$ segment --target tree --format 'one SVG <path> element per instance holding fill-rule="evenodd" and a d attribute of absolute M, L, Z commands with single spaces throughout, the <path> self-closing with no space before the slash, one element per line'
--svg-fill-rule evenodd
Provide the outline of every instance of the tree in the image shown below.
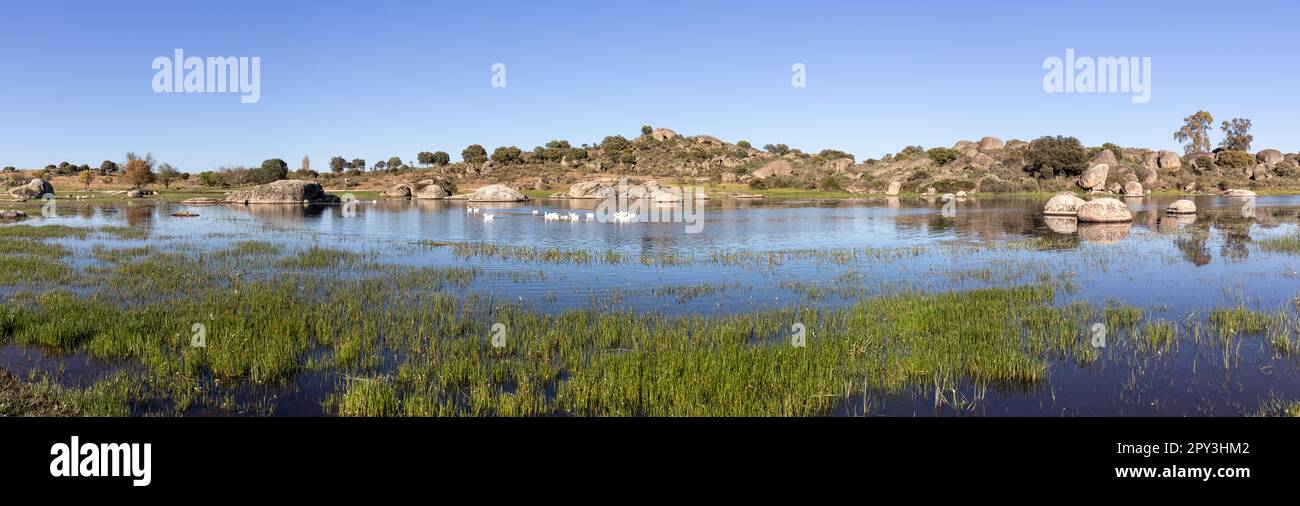
<path fill-rule="evenodd" d="M 132 184 L 134 188 L 142 188 L 154 182 L 155 176 L 152 169 L 152 165 L 145 159 L 129 157 L 126 163 L 124 176 L 128 182 Z"/>
<path fill-rule="evenodd" d="M 653 128 L 649 125 L 643 125 L 641 128 L 641 133 L 644 135 L 649 135 L 653 132 Z"/>
<path fill-rule="evenodd" d="M 789 153 L 790 149 L 787 145 L 783 144 L 767 144 L 763 146 L 763 150 L 776 155 L 782 156 Z"/>
<path fill-rule="evenodd" d="M 179 171 L 171 165 L 167 163 L 163 163 L 159 168 L 158 177 L 158 182 L 164 185 L 165 189 L 169 189 L 169 184 L 179 178 Z"/>
<path fill-rule="evenodd" d="M 353 159 L 350 163 L 351 167 L 353 167 L 359 171 L 365 171 L 367 164 L 366 160 L 358 158 L 359 159 Z"/>
<path fill-rule="evenodd" d="M 206 171 L 201 173 L 200 173 L 198 177 L 200 184 L 211 187 L 222 185 L 221 177 L 216 173 L 211 171 Z"/>
<path fill-rule="evenodd" d="M 518 147 L 510 146 L 503 146 L 495 149 L 492 155 L 491 160 L 497 163 L 504 165 L 521 162 L 522 152 Z"/>
<path fill-rule="evenodd" d="M 330 169 L 332 173 L 338 174 L 343 172 L 345 168 L 346 161 L 343 157 L 339 156 L 335 156 L 331 158 L 330 165 Z"/>
<path fill-rule="evenodd" d="M 1043 136 L 1031 142 L 1025 156 L 1026 168 L 1040 179 L 1047 179 L 1058 175 L 1071 176 L 1081 174 L 1087 165 L 1087 154 L 1080 141 L 1075 137 L 1052 136 Z"/>
<path fill-rule="evenodd" d="M 403 163 L 401 159 L 396 156 L 392 156 L 387 161 L 387 166 L 389 171 L 397 170 Z"/>
<path fill-rule="evenodd" d="M 418 163 L 424 166 L 432 165 L 433 161 L 433 153 L 426 151 L 422 151 L 417 154 L 417 159 Z"/>
<path fill-rule="evenodd" d="M 443 151 L 438 151 L 433 153 L 431 159 L 431 163 L 437 165 L 444 166 L 450 163 L 450 158 L 449 154 Z"/>
<path fill-rule="evenodd" d="M 630 142 L 625 138 L 621 136 L 607 136 L 602 140 L 601 147 L 605 153 L 611 160 L 618 161 L 622 158 L 621 155 L 623 150 L 631 146 Z"/>
<path fill-rule="evenodd" d="M 386 166 L 386 162 L 384 160 L 380 160 L 375 162 L 373 169 L 377 171 L 380 170 L 384 170 Z"/>
<path fill-rule="evenodd" d="M 1253 141 L 1253 135 L 1248 133 L 1252 124 L 1251 120 L 1242 118 L 1233 118 L 1231 121 L 1222 121 L 1221 128 L 1226 137 L 1220 142 L 1219 147 L 1227 149 L 1248 152 Z"/>
<path fill-rule="evenodd" d="M 101 175 L 107 175 L 111 174 L 115 172 L 119 169 L 118 165 L 114 162 L 109 160 L 104 160 L 100 166 L 100 171 Z"/>
<path fill-rule="evenodd" d="M 1200 111 L 1184 119 L 1184 125 L 1174 133 L 1174 138 L 1178 141 L 1184 143 L 1185 153 L 1204 152 L 1210 150 L 1209 131 L 1214 120 L 1211 114 L 1205 111 Z"/>
<path fill-rule="evenodd" d="M 475 143 L 462 150 L 462 158 L 465 163 L 477 164 L 485 162 L 487 159 L 487 153 L 484 147 Z"/>
<path fill-rule="evenodd" d="M 78 178 L 81 183 L 83 183 L 85 189 L 89 191 L 90 186 L 94 179 L 94 175 L 91 171 L 87 170 L 88 171 L 83 171 L 79 174 Z"/>
<path fill-rule="evenodd" d="M 281 180 L 287 178 L 288 174 L 288 164 L 281 159 L 277 158 L 273 158 L 264 161 L 253 176 L 255 184 L 263 184 Z"/>
<path fill-rule="evenodd" d="M 304 155 L 301 162 L 300 169 L 298 169 L 302 172 L 311 172 L 311 164 L 310 159 L 308 155 Z"/>
<path fill-rule="evenodd" d="M 740 140 L 735 144 L 739 147 L 745 149 L 751 149 L 752 147 L 751 143 L 745 140 Z"/>

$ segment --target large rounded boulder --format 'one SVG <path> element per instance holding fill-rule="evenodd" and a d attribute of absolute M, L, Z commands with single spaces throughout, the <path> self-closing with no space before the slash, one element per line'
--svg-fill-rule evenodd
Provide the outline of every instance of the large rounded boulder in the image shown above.
<path fill-rule="evenodd" d="M 1284 155 L 1278 149 L 1267 149 L 1259 151 L 1256 155 L 1256 159 L 1258 163 L 1266 164 L 1270 166 L 1277 164 L 1284 160 Z"/>
<path fill-rule="evenodd" d="M 1167 207 L 1166 212 L 1170 214 L 1195 214 L 1197 211 L 1197 207 L 1193 201 L 1186 199 L 1180 199 L 1172 203 Z"/>
<path fill-rule="evenodd" d="M 444 199 L 452 195 L 446 188 L 430 180 L 417 183 L 417 188 L 412 195 L 414 198 L 422 200 L 431 200 Z"/>
<path fill-rule="evenodd" d="M 247 189 L 228 193 L 225 198 L 227 202 L 243 204 L 283 204 L 306 203 L 338 203 L 340 198 L 326 193 L 319 183 L 300 180 L 281 180 Z"/>
<path fill-rule="evenodd" d="M 1113 198 L 1099 198 L 1085 202 L 1079 206 L 1077 215 L 1078 221 L 1086 223 L 1113 223 L 1128 222 L 1132 221 L 1132 215 L 1125 203 Z"/>
<path fill-rule="evenodd" d="M 770 162 L 752 173 L 753 178 L 762 179 L 773 176 L 786 177 L 793 175 L 793 168 L 790 163 L 784 160 L 778 160 Z"/>
<path fill-rule="evenodd" d="M 1128 181 L 1123 185 L 1122 192 L 1126 197 L 1141 197 L 1145 195 L 1145 191 L 1141 183 L 1137 181 Z"/>
<path fill-rule="evenodd" d="M 1079 206 L 1087 202 L 1073 194 L 1061 194 L 1053 197 L 1047 202 L 1044 208 L 1044 214 L 1050 216 L 1076 216 Z"/>
<path fill-rule="evenodd" d="M 1104 184 L 1109 172 L 1109 165 L 1103 163 L 1090 166 L 1080 177 L 1077 182 L 1080 187 L 1086 190 L 1090 190 Z"/>
<path fill-rule="evenodd" d="M 33 199 L 40 198 L 47 194 L 54 195 L 54 189 L 50 183 L 40 178 L 35 178 L 26 184 L 9 190 L 10 195 L 17 199 Z"/>
<path fill-rule="evenodd" d="M 1175 172 L 1180 169 L 1182 162 L 1180 157 L 1173 151 L 1164 150 L 1159 152 L 1158 159 L 1158 164 L 1160 168 L 1165 169 L 1171 172 Z"/>
<path fill-rule="evenodd" d="M 393 197 L 411 197 L 413 193 L 412 185 L 405 183 L 401 183 L 392 186 L 381 193 L 380 196 Z"/>
<path fill-rule="evenodd" d="M 529 200 L 526 196 L 514 189 L 504 185 L 498 184 L 493 184 L 479 188 L 469 195 L 467 200 L 473 202 L 520 202 Z"/>
<path fill-rule="evenodd" d="M 1005 144 L 1001 139 L 990 136 L 985 136 L 979 142 L 977 148 L 981 151 L 995 150 L 1002 149 Z"/>
<path fill-rule="evenodd" d="M 580 199 L 602 199 L 615 197 L 617 192 L 612 183 L 607 180 L 597 180 L 593 181 L 586 181 L 577 183 L 571 186 L 567 193 L 567 198 Z"/>

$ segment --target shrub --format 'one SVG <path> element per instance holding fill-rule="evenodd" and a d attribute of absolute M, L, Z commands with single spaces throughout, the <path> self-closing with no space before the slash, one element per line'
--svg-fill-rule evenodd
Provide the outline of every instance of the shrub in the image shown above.
<path fill-rule="evenodd" d="M 1286 160 L 1277 164 L 1273 169 L 1274 174 L 1281 177 L 1293 177 L 1300 173 L 1296 163 L 1290 160 Z"/>
<path fill-rule="evenodd" d="M 970 181 L 958 179 L 945 179 L 941 180 L 935 181 L 928 186 L 933 187 L 940 193 L 954 193 L 958 191 L 964 191 L 974 186 Z"/>
<path fill-rule="evenodd" d="M 790 148 L 784 144 L 766 144 L 763 149 L 768 152 L 777 155 L 782 156 L 791 152 Z"/>
<path fill-rule="evenodd" d="M 504 165 L 519 163 L 522 159 L 522 152 L 519 148 L 512 146 L 502 146 L 495 149 L 491 157 L 491 161 Z"/>
<path fill-rule="evenodd" d="M 643 125 L 641 128 L 641 133 L 644 135 L 649 135 L 653 132 L 653 128 L 649 125 Z"/>
<path fill-rule="evenodd" d="M 854 159 L 854 156 L 843 151 L 831 149 L 825 149 L 818 153 L 819 157 L 825 160 L 835 160 L 845 158 Z"/>
<path fill-rule="evenodd" d="M 1210 171 L 1215 170 L 1217 167 L 1212 157 L 1200 157 L 1195 159 L 1194 163 L 1192 164 L 1194 169 L 1199 172 Z"/>
<path fill-rule="evenodd" d="M 897 154 L 893 156 L 895 160 L 908 160 L 925 153 L 925 150 L 920 146 L 907 146 Z"/>
<path fill-rule="evenodd" d="M 436 165 L 444 166 L 450 163 L 450 158 L 449 154 L 443 151 L 438 151 L 432 154 L 432 163 Z"/>
<path fill-rule="evenodd" d="M 1256 163 L 1255 157 L 1243 151 L 1233 150 L 1226 150 L 1218 153 L 1216 160 L 1216 164 L 1236 169 L 1252 166 Z"/>
<path fill-rule="evenodd" d="M 1035 174 L 1041 179 L 1051 178 L 1057 175 L 1074 176 L 1081 174 L 1086 167 L 1087 161 L 1086 152 L 1081 143 L 1075 137 L 1051 136 L 1044 136 L 1032 141 L 1026 154 L 1026 169 Z"/>
<path fill-rule="evenodd" d="M 825 177 L 817 183 L 817 189 L 824 192 L 843 192 L 843 186 L 837 177 L 833 176 Z"/>
<path fill-rule="evenodd" d="M 979 186 L 980 192 L 1001 193 L 1013 193 L 1020 190 L 1020 186 L 1014 183 L 1000 179 L 994 178 L 989 178 L 981 181 Z"/>
<path fill-rule="evenodd" d="M 954 160 L 958 157 L 958 153 L 956 151 L 942 147 L 938 147 L 930 149 L 926 152 L 927 156 L 938 165 L 944 165 Z"/>
<path fill-rule="evenodd" d="M 753 147 L 752 146 L 748 141 L 744 140 L 739 140 L 741 141 L 737 141 L 736 145 L 741 148 L 747 149 L 751 149 Z"/>
<path fill-rule="evenodd" d="M 925 180 L 930 178 L 931 176 L 928 171 L 922 170 L 916 170 L 907 177 L 907 182 L 913 182 Z"/>

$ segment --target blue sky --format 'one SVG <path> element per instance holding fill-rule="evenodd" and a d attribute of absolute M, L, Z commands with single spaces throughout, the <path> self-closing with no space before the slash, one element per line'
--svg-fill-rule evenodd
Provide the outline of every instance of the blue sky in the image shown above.
<path fill-rule="evenodd" d="M 1027 139 L 1047 134 L 1074 135 L 1090 146 L 1104 143 L 1176 149 L 1172 134 L 1183 117 L 1204 108 L 1221 120 L 1243 116 L 1254 120 L 1255 147 L 1300 151 L 1296 22 L 1300 9 L 1295 2 L 881 2 L 613 2 L 479 2 L 133 2 L 117 7 L 104 2 L 17 2 L 6 5 L 0 31 L 0 162 L 29 169 L 63 161 L 96 165 L 103 159 L 121 160 L 127 151 L 146 152 L 191 172 L 281 157 L 295 167 L 305 153 L 321 171 L 333 154 L 373 161 L 395 155 L 409 161 L 421 150 L 446 150 L 456 159 L 467 144 L 535 146 L 555 138 L 591 144 L 612 133 L 634 137 L 643 123 L 761 145 L 780 142 L 809 151 L 837 147 L 865 160 L 914 144 L 930 147 L 988 135 Z M 1063 55 L 1068 47 L 1082 56 L 1152 57 L 1152 100 L 1136 105 L 1122 94 L 1049 94 L 1042 91 L 1043 59 Z M 189 56 L 259 56 L 261 60 L 261 102 L 245 105 L 233 94 L 154 94 L 152 59 L 170 55 L 179 47 Z M 506 63 L 507 87 L 491 88 L 491 66 Z M 790 86 L 793 63 L 807 66 L 807 87 Z"/>

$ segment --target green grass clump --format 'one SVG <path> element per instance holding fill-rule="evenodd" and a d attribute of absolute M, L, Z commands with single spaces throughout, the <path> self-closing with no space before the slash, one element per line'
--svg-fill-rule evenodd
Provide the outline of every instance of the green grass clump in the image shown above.
<path fill-rule="evenodd" d="M 1141 331 L 1142 342 L 1151 349 L 1168 349 L 1173 343 L 1175 339 L 1175 331 L 1174 327 L 1170 322 L 1163 320 L 1157 320 L 1146 324 Z"/>
<path fill-rule="evenodd" d="M 1242 307 L 1234 308 L 1216 308 L 1209 313 L 1209 320 L 1214 329 L 1219 333 L 1220 337 L 1226 340 L 1238 334 L 1254 334 L 1262 332 L 1266 329 L 1272 319 L 1269 314 L 1250 310 Z"/>
<path fill-rule="evenodd" d="M 377 417 L 384 416 L 393 416 L 399 414 L 399 403 L 396 389 L 383 378 L 349 378 L 346 383 L 346 387 L 338 401 L 338 413 L 342 416 Z"/>

